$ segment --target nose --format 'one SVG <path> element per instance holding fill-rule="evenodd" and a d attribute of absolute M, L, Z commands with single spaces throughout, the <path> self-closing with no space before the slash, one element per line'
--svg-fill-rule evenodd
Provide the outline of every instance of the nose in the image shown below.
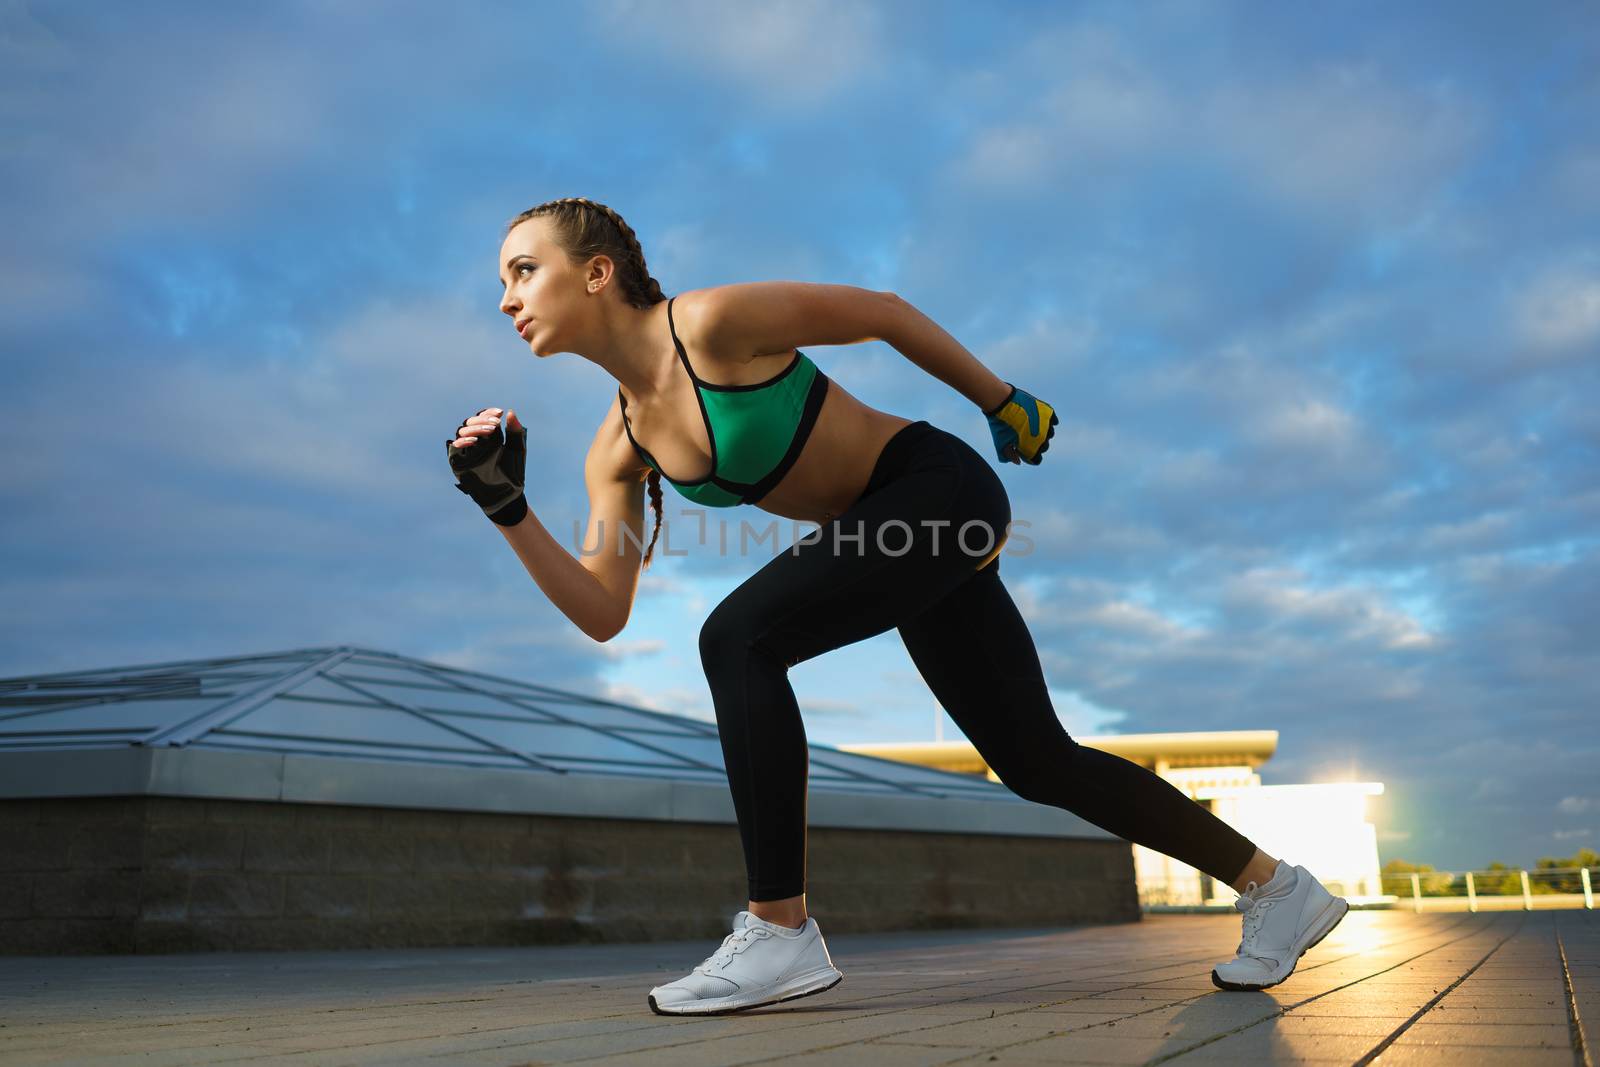
<path fill-rule="evenodd" d="M 508 291 L 503 297 L 499 305 L 502 312 L 508 315 L 515 316 L 516 311 L 520 309 L 520 304 L 514 301 Z"/>

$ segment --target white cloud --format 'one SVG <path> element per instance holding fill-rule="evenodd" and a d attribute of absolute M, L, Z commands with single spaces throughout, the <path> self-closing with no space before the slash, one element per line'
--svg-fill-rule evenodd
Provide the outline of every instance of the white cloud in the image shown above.
<path fill-rule="evenodd" d="M 1326 400 L 1312 398 L 1288 401 L 1268 409 L 1257 422 L 1247 425 L 1246 429 L 1259 443 L 1270 447 L 1342 452 L 1355 444 L 1359 424 L 1351 413 Z"/>
<path fill-rule="evenodd" d="M 1480 125 L 1471 103 L 1444 84 L 1406 85 L 1368 65 L 1329 64 L 1296 71 L 1290 79 L 1244 81 L 1222 87 L 1199 102 L 1190 129 L 1200 143 L 1234 159 L 1237 175 L 1297 205 L 1381 211 L 1388 220 L 1401 220 L 1468 157 Z"/>
<path fill-rule="evenodd" d="M 1079 619 L 1105 628 L 1147 638 L 1170 641 L 1187 639 L 1204 631 L 1174 620 L 1146 606 L 1123 599 L 1117 599 L 1095 605 L 1079 615 Z"/>
<path fill-rule="evenodd" d="M 1576 796 L 1563 797 L 1556 806 L 1557 810 L 1564 814 L 1579 814 L 1595 806 L 1595 802 L 1592 798 Z"/>
<path fill-rule="evenodd" d="M 1075 740 L 1116 730 L 1117 725 L 1130 717 L 1125 711 L 1105 707 L 1084 697 L 1079 692 L 1050 688 L 1049 695 L 1054 709 L 1064 728 Z"/>
<path fill-rule="evenodd" d="M 1159 63 L 1144 58 L 1116 29 L 1078 24 L 1037 33 L 1002 63 L 1024 104 L 1022 112 L 973 131 L 967 151 L 951 165 L 958 180 L 986 187 L 1040 186 L 1083 171 L 1149 165 L 1152 158 L 1226 160 L 1235 179 L 1270 194 L 1286 205 L 1342 212 L 1399 224 L 1423 208 L 1425 198 L 1471 155 L 1482 123 L 1477 106 L 1446 82 L 1414 85 L 1369 65 L 1326 63 L 1280 75 L 1241 75 L 1232 83 L 1196 88 L 1183 85 Z M 966 93 L 968 79 L 952 83 L 952 91 Z"/>
<path fill-rule="evenodd" d="M 1008 380 L 1025 375 L 1037 374 L 1040 366 L 1049 366 L 1053 375 L 1070 375 L 1087 370 L 1100 334 L 1098 324 L 1092 319 L 1077 317 L 1035 316 L 1029 318 L 1019 330 L 984 343 L 982 362 L 999 376 Z M 1052 440 L 1051 449 L 1056 448 L 1056 441 Z"/>
<path fill-rule="evenodd" d="M 1508 512 L 1492 512 L 1457 521 L 1448 521 L 1432 524 L 1412 534 L 1419 549 L 1432 554 L 1453 554 L 1468 551 L 1483 551 L 1507 546 L 1517 526 L 1516 516 Z"/>
<path fill-rule="evenodd" d="M 804 718 L 815 716 L 820 717 L 851 719 L 865 719 L 870 717 L 869 712 L 857 701 L 808 696 L 797 696 L 797 702 Z"/>
<path fill-rule="evenodd" d="M 1280 623 L 1303 621 L 1324 625 L 1335 631 L 1320 639 L 1326 643 L 1337 639 L 1374 641 L 1389 649 L 1432 645 L 1436 639 L 1417 619 L 1388 603 L 1382 591 L 1357 587 L 1318 589 L 1301 584 L 1302 574 L 1292 568 L 1262 567 L 1227 578 L 1223 584 L 1221 599 L 1229 606 L 1266 614 Z"/>
<path fill-rule="evenodd" d="M 599 686 L 599 695 L 605 699 L 645 709 L 692 718 L 702 721 L 715 722 L 715 714 L 709 703 L 709 693 L 703 689 L 665 687 L 645 688 L 604 679 Z"/>
<path fill-rule="evenodd" d="M 1600 346 L 1600 273 L 1577 265 L 1550 267 L 1531 280 L 1513 296 L 1511 304 L 1513 343 L 1531 348 L 1542 354 L 1577 353 L 1588 346 Z M 1590 347 L 1588 355 L 1600 355 L 1600 349 Z"/>
<path fill-rule="evenodd" d="M 615 638 L 610 641 L 597 644 L 595 650 L 601 655 L 613 661 L 660 655 L 668 649 L 668 643 L 661 639 L 649 638 L 623 641 Z"/>
<path fill-rule="evenodd" d="M 597 38 L 624 42 L 655 60 L 675 62 L 699 75 L 711 74 L 734 84 L 740 93 L 764 99 L 770 105 L 815 105 L 880 71 L 888 46 L 882 12 L 876 7 L 847 0 L 789 0 L 785 3 L 748 5 L 725 0 L 680 0 L 669 5 L 642 0 L 594 0 L 580 6 Z"/>
<path fill-rule="evenodd" d="M 949 96 L 970 104 L 976 99 L 1005 109 L 1006 119 L 974 131 L 968 150 L 951 165 L 958 180 L 979 185 L 1006 187 L 1046 181 L 1146 151 L 1167 139 L 1177 119 L 1159 77 L 1142 65 L 1113 30 L 1087 23 L 1045 28 L 1029 35 L 1016 53 L 995 64 L 1006 73 L 1004 81 L 968 74 L 949 83 Z M 1012 118 L 1018 98 L 1027 100 L 1019 117 Z"/>

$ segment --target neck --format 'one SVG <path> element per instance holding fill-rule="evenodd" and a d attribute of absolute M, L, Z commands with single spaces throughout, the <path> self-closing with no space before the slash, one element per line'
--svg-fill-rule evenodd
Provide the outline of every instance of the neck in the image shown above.
<path fill-rule="evenodd" d="M 618 302 L 610 302 L 603 312 L 594 338 L 582 355 L 605 370 L 619 382 L 630 402 L 637 398 L 647 402 L 660 394 L 671 379 L 671 368 L 678 361 L 668 328 L 666 300 L 646 309 L 640 309 Z"/>

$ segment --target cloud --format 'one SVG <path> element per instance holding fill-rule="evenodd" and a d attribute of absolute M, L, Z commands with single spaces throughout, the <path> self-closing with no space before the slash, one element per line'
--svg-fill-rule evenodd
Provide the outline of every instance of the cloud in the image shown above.
<path fill-rule="evenodd" d="M 854 701 L 807 696 L 802 698 L 797 698 L 804 718 L 815 716 L 838 719 L 865 719 L 869 717 L 869 712 L 860 702 Z"/>
<path fill-rule="evenodd" d="M 1532 349 L 1534 357 L 1586 355 L 1600 358 L 1600 269 L 1575 264 L 1549 266 L 1521 287 L 1511 300 L 1512 344 L 1522 348 Z"/>
<path fill-rule="evenodd" d="M 977 130 L 966 153 L 955 163 L 954 173 L 967 183 L 1000 187 L 1031 185 L 1077 171 L 1092 173 L 1104 166 L 1149 150 L 1168 138 L 1182 118 L 1166 87 L 1125 44 L 1118 33 L 1107 27 L 1081 23 L 1044 28 L 1025 37 L 1016 53 L 998 67 L 1012 83 L 1024 86 L 1032 100 L 1021 116 Z M 986 71 L 954 84 L 956 97 L 986 91 L 1011 105 L 1014 96 L 995 85 L 972 84 L 972 78 L 997 78 L 996 71 Z"/>
<path fill-rule="evenodd" d="M 721 0 L 684 0 L 667 6 L 642 0 L 596 0 L 580 8 L 593 34 L 625 45 L 654 62 L 674 65 L 699 77 L 709 76 L 775 108 L 819 106 L 874 75 L 888 50 L 884 35 L 888 32 L 883 8 L 842 0 L 796 0 L 780 5 L 740 5 Z"/>
<path fill-rule="evenodd" d="M 1354 445 L 1359 427 L 1358 422 L 1349 412 L 1326 400 L 1311 398 L 1294 401 L 1277 407 L 1270 411 L 1251 429 L 1257 442 L 1266 446 L 1311 451 L 1343 452 Z"/>
<path fill-rule="evenodd" d="M 1506 857 L 1589 797 L 1596 692 L 1589 605 L 1600 599 L 1600 408 L 1595 407 L 1597 74 L 1574 61 L 1593 50 L 1594 20 L 1468 5 L 1452 20 L 1185 4 L 991 18 L 948 5 L 812 3 L 769 8 L 608 3 L 523 21 L 423 7 L 124 8 L 71 1 L 0 8 L 0 115 L 7 123 L 0 192 L 15 209 L 0 263 L 0 415 L 15 459 L 0 476 L 0 549 L 14 617 L 0 637 L 15 672 L 346 642 L 450 658 L 490 671 L 712 718 L 693 638 L 709 608 L 772 555 L 696 545 L 692 515 L 646 574 L 626 639 L 599 645 L 575 630 L 451 482 L 437 447 L 468 410 L 516 405 L 530 428 L 531 503 L 564 545 L 584 508 L 579 461 L 615 386 L 582 358 L 531 359 L 505 331 L 486 272 L 501 221 L 527 204 L 582 189 L 626 211 L 667 288 L 753 277 L 841 278 L 906 293 L 994 371 L 1058 405 L 1062 422 L 1043 466 L 997 468 L 1034 552 L 1002 557 L 1005 580 L 1034 635 L 1058 711 L 1119 717 L 1114 730 L 1281 728 L 1269 778 L 1291 782 L 1346 763 L 1388 783 L 1396 834 L 1440 866 Z M 927 734 L 933 708 L 925 689 L 878 679 L 891 636 L 800 668 L 823 729 L 886 740 Z M 936 422 L 992 455 L 970 403 L 880 343 L 816 355 L 868 407 Z M 668 520 L 688 504 L 667 488 Z"/>
<path fill-rule="evenodd" d="M 1563 814 L 1578 814 L 1588 810 L 1595 806 L 1595 802 L 1591 797 L 1567 796 L 1561 799 L 1556 806 L 1556 810 Z"/>
<path fill-rule="evenodd" d="M 1371 61 L 1322 59 L 1295 65 L 1292 70 L 1229 68 L 1225 78 L 1190 85 L 1191 72 L 1161 56 L 1134 32 L 1080 21 L 1031 33 L 1000 66 L 1020 91 L 1002 96 L 994 86 L 957 82 L 955 88 L 964 96 L 977 89 L 995 97 L 996 120 L 975 130 L 950 172 L 961 184 L 1020 192 L 1082 177 L 1107 182 L 1159 167 L 1174 173 L 1224 167 L 1228 179 L 1268 195 L 1284 208 L 1332 213 L 1358 223 L 1402 222 L 1424 204 L 1477 148 L 1485 121 L 1479 105 L 1449 81 L 1385 69 Z M 1015 106 L 1018 96 L 1026 101 L 1020 116 L 1007 115 L 998 105 Z"/>
<path fill-rule="evenodd" d="M 658 656 L 668 649 L 667 641 L 651 638 L 647 639 L 625 640 L 615 639 L 597 645 L 600 654 L 611 660 L 629 660 L 642 657 Z"/>
<path fill-rule="evenodd" d="M 606 680 L 598 688 L 599 695 L 604 699 L 650 710 L 687 717 L 706 722 L 716 722 L 715 713 L 711 706 L 709 693 L 703 688 L 673 687 L 668 686 L 648 688 Z"/>
<path fill-rule="evenodd" d="M 1482 122 L 1472 101 L 1445 81 L 1408 83 L 1371 63 L 1322 61 L 1283 80 L 1241 80 L 1202 97 L 1191 117 L 1195 148 L 1205 144 L 1232 160 L 1234 174 L 1290 204 L 1308 209 L 1333 209 L 1358 221 L 1400 221 L 1424 202 L 1475 150 Z"/>
<path fill-rule="evenodd" d="M 1436 640 L 1417 620 L 1387 602 L 1382 591 L 1356 587 L 1317 589 L 1299 582 L 1303 575 L 1291 568 L 1256 568 L 1222 581 L 1220 604 L 1235 625 L 1247 625 L 1255 618 L 1274 628 L 1306 624 L 1336 628 L 1342 641 L 1373 641 L 1386 648 L 1425 646 Z"/>

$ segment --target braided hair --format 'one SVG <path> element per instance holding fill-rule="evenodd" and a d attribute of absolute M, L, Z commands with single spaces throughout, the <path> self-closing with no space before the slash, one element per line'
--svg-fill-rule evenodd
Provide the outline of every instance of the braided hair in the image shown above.
<path fill-rule="evenodd" d="M 603 204 L 582 197 L 569 197 L 546 202 L 521 212 L 508 223 L 506 234 L 528 218 L 547 217 L 553 240 L 564 250 L 570 262 L 582 263 L 597 255 L 605 255 L 614 262 L 623 298 L 632 307 L 646 309 L 667 299 L 656 280 L 650 276 L 640 244 L 634 232 L 616 211 Z M 642 569 L 648 567 L 661 526 L 663 493 L 660 484 L 660 473 L 652 467 L 645 482 L 655 519 L 655 527 L 643 557 Z"/>

